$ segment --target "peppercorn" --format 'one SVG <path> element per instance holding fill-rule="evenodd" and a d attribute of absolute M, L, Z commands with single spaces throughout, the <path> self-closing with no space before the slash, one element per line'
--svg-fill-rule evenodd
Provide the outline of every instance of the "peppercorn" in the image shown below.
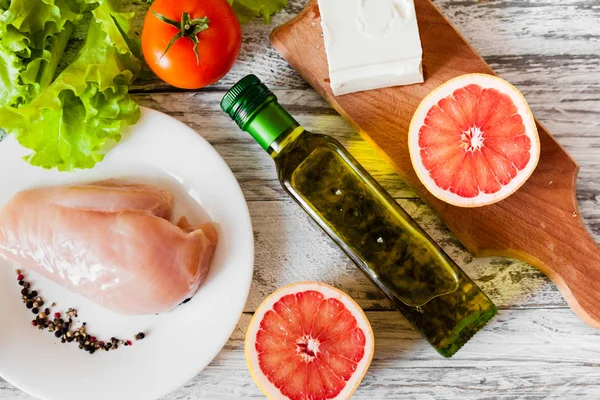
<path fill-rule="evenodd" d="M 56 338 L 58 338 L 62 336 L 63 334 L 64 333 L 60 330 L 57 330 L 54 334 Z"/>
<path fill-rule="evenodd" d="M 145 338 L 145 334 L 143 332 L 139 332 L 135 337 L 136 340 L 141 340 Z"/>
<path fill-rule="evenodd" d="M 27 295 L 28 293 L 28 289 L 25 289 L 25 288 L 21 290 L 21 294 L 23 295 Z"/>
<path fill-rule="evenodd" d="M 35 290 L 31 292 L 31 294 L 34 298 L 35 297 L 38 295 L 37 290 L 36 292 Z"/>
<path fill-rule="evenodd" d="M 36 320 L 32 320 L 31 323 L 33 327 L 34 325 L 34 327 L 38 325 Z"/>
<path fill-rule="evenodd" d="M 20 272 L 17 276 L 17 280 L 20 281 L 24 279 L 24 275 L 21 273 Z"/>
<path fill-rule="evenodd" d="M 22 280 L 21 280 L 17 283 L 21 286 L 23 286 L 25 282 Z"/>
<path fill-rule="evenodd" d="M 22 286 L 26 289 L 29 289 L 30 285 L 29 283 L 24 281 L 19 281 L 24 283 L 23 284 Z"/>
<path fill-rule="evenodd" d="M 66 338 L 67 342 L 71 343 L 73 341 L 73 337 L 69 337 L 69 336 Z"/>
<path fill-rule="evenodd" d="M 39 315 L 40 320 L 41 319 L 45 319 L 46 318 L 46 314 L 43 312 L 42 311 Z"/>
<path fill-rule="evenodd" d="M 31 311 L 32 311 L 33 314 L 38 314 L 39 310 L 38 309 L 34 307 Z"/>
<path fill-rule="evenodd" d="M 36 300 L 33 304 L 33 305 L 35 308 L 39 308 L 40 306 L 39 302 L 37 301 Z"/>
<path fill-rule="evenodd" d="M 95 354 L 93 353 L 97 350 L 95 348 L 91 348 L 89 351 L 90 354 Z"/>
<path fill-rule="evenodd" d="M 32 309 L 33 307 L 33 303 L 30 301 L 29 300 L 26 304 L 26 306 L 28 309 Z"/>
<path fill-rule="evenodd" d="M 16 269 L 15 271 L 17 275 L 21 274 L 23 272 L 19 269 Z"/>
<path fill-rule="evenodd" d="M 50 314 L 50 309 L 49 308 L 45 308 L 44 312 L 48 315 Z"/>
<path fill-rule="evenodd" d="M 92 343 L 96 341 L 96 337 L 95 336 L 91 336 L 90 338 L 90 342 L 92 342 Z"/>
<path fill-rule="evenodd" d="M 55 314 L 54 312 L 54 317 L 55 319 L 59 319 L 61 316 L 62 315 L 58 312 L 56 312 Z"/>

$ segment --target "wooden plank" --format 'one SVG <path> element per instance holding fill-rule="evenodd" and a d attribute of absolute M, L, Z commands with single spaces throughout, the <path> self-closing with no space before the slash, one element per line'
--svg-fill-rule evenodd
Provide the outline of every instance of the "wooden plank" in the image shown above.
<path fill-rule="evenodd" d="M 527 94 L 526 86 L 537 82 L 548 89 L 552 89 L 557 97 L 561 97 L 561 91 L 573 84 L 586 85 L 599 84 L 600 78 L 596 67 L 600 60 L 600 47 L 595 31 L 598 15 L 598 6 L 591 0 L 554 0 L 542 2 L 535 0 L 500 0 L 488 1 L 466 0 L 435 0 L 435 4 L 439 7 L 499 75 L 511 81 Z M 230 86 L 248 73 L 256 73 L 274 88 L 303 89 L 309 86 L 269 45 L 268 36 L 273 28 L 291 19 L 304 7 L 306 0 L 289 0 L 289 7 L 274 17 L 271 24 L 267 25 L 258 20 L 243 26 L 243 45 L 239 60 L 232 72 L 213 87 L 222 89 Z M 173 90 L 158 79 L 136 81 L 135 91 Z M 143 15 L 144 6 L 135 6 L 139 16 Z M 136 28 L 141 29 L 142 19 L 138 16 Z"/>
<path fill-rule="evenodd" d="M 600 366 L 600 333 L 584 325 L 568 310 L 531 310 L 527 311 L 504 311 L 485 329 L 479 333 L 451 360 L 442 359 L 396 312 L 368 312 L 367 315 L 373 326 L 375 334 L 375 354 L 371 368 L 353 399 L 450 399 L 501 398 L 512 399 L 573 398 L 584 393 L 591 398 L 600 395 L 600 384 L 597 379 Z M 185 387 L 173 393 L 169 398 L 186 399 L 200 398 L 221 399 L 234 399 L 264 398 L 250 379 L 243 355 L 243 336 L 250 318 L 248 314 L 242 318 L 234 335 L 219 356 L 204 372 Z"/>
<path fill-rule="evenodd" d="M 245 310 L 252 313 L 266 296 L 281 286 L 298 281 L 322 281 L 338 287 L 350 294 L 363 308 L 370 310 L 394 309 L 385 298 L 348 258 L 312 221 L 292 200 L 271 202 L 253 202 L 249 204 L 255 232 L 255 272 L 249 298 Z M 398 201 L 433 238 L 480 286 L 500 308 L 566 307 L 564 300 L 554 285 L 538 270 L 520 261 L 502 258 L 475 258 L 465 250 L 427 206 L 414 198 Z"/>
<path fill-rule="evenodd" d="M 443 359 L 411 328 L 406 320 L 396 312 L 366 312 L 375 333 L 375 353 L 371 367 L 353 399 L 377 400 L 400 399 L 561 399 L 582 396 L 590 399 L 600 397 L 600 332 L 583 325 L 570 310 L 522 310 L 502 311 L 484 330 L 480 332 L 452 359 Z M 233 335 L 219 355 L 205 370 L 191 381 L 163 399 L 191 400 L 196 399 L 226 400 L 239 399 L 265 399 L 263 395 L 252 381 L 247 369 L 243 352 L 243 339 L 252 314 L 244 314 Z M 0 379 L 0 400 L 30 400 L 31 398 Z"/>
<path fill-rule="evenodd" d="M 194 128 L 220 150 L 242 183 L 250 181 L 254 184 L 271 181 L 275 178 L 273 163 L 247 134 L 239 130 L 220 109 L 218 104 L 223 95 L 224 91 L 207 91 L 198 93 L 169 93 L 137 94 L 136 99 L 143 105 L 169 114 Z M 564 102 L 557 101 L 552 93 L 542 92 L 530 96 L 537 105 L 536 112 L 544 116 L 544 124 L 553 131 L 560 142 L 580 165 L 579 184 L 579 192 L 588 194 L 600 191 L 597 184 L 600 180 L 600 132 L 597 122 L 600 118 L 600 95 L 593 99 L 591 93 L 583 97 L 575 109 L 568 107 L 568 98 L 578 98 L 579 90 L 564 96 Z M 367 143 L 312 90 L 276 90 L 275 93 L 284 107 L 291 113 L 308 129 L 315 132 L 332 135 L 342 142 L 359 161 L 375 176 L 383 181 L 384 186 L 397 198 L 415 197 L 414 192 L 398 178 L 393 169 L 383 162 Z M 269 183 L 263 192 L 258 189 L 256 198 L 251 196 L 248 200 L 273 200 L 286 198 L 282 191 L 277 191 L 276 185 Z M 253 159 L 252 163 L 245 162 L 249 156 Z M 275 198 L 268 193 L 278 193 Z"/>

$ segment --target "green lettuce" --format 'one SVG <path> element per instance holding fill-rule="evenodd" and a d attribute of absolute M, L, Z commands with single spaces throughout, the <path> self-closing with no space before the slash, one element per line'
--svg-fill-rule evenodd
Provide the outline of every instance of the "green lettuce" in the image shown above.
<path fill-rule="evenodd" d="M 256 17 L 263 17 L 266 23 L 270 23 L 270 19 L 272 15 L 284 9 L 287 5 L 287 0 L 228 0 L 241 23 L 246 23 Z"/>
<path fill-rule="evenodd" d="M 237 16 L 239 21 L 243 24 L 248 22 L 255 17 L 262 17 L 268 25 L 270 21 L 271 16 L 287 7 L 287 0 L 227 0 L 234 10 Z M 137 3 L 145 3 L 152 4 L 154 0 L 138 0 Z"/>
<path fill-rule="evenodd" d="M 134 124 L 139 119 L 140 113 L 138 105 L 129 95 L 128 90 L 142 64 L 137 44 L 127 37 L 133 15 L 119 12 L 116 6 L 117 0 L 106 0 L 93 9 L 84 43 L 75 60 L 64 69 L 48 86 L 42 89 L 29 103 L 14 107 L 0 107 L 0 126 L 17 139 L 21 145 L 33 151 L 25 159 L 33 165 L 49 169 L 54 168 L 63 171 L 70 171 L 74 169 L 91 168 L 104 157 L 103 149 L 107 144 L 121 140 L 120 131 L 124 126 Z"/>
<path fill-rule="evenodd" d="M 34 98 L 46 87 L 50 84 L 56 71 L 58 61 L 62 56 L 72 31 L 74 24 L 81 20 L 86 12 L 93 6 L 91 0 L 5 0 L 0 3 L 0 81 L 4 84 L 0 88 L 0 105 L 16 106 L 27 103 Z"/>

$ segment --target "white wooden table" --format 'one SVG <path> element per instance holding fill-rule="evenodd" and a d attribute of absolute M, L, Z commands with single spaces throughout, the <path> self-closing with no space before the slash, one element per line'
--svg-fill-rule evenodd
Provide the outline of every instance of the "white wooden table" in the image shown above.
<path fill-rule="evenodd" d="M 165 112 L 191 126 L 211 142 L 232 168 L 244 191 L 253 219 L 256 244 L 255 274 L 250 296 L 236 331 L 217 358 L 199 376 L 162 400 L 221 399 L 259 399 L 264 397 L 252 381 L 246 367 L 243 351 L 244 333 L 254 310 L 265 296 L 282 285 L 307 279 L 331 283 L 352 295 L 367 312 L 376 336 L 376 350 L 371 368 L 354 399 L 545 399 L 600 398 L 600 332 L 585 325 L 567 306 L 557 289 L 542 273 L 522 262 L 502 258 L 475 259 L 464 250 L 434 215 L 354 131 L 269 47 L 268 32 L 298 13 L 306 1 L 294 0 L 268 27 L 257 21 L 244 27 L 244 43 L 240 60 L 230 75 L 216 86 L 194 93 L 178 91 L 156 81 L 138 82 L 135 90 L 140 104 Z M 336 136 L 423 226 L 499 306 L 499 315 L 452 359 L 443 359 L 421 338 L 347 258 L 280 189 L 271 160 L 250 137 L 238 130 L 220 110 L 218 103 L 226 89 L 250 71 L 260 76 L 278 94 L 281 103 L 310 130 Z M 434 0 L 440 8 L 501 76 L 523 91 L 535 113 L 581 166 L 578 194 L 582 214 L 596 241 L 600 243 L 600 1 L 594 0 Z M 0 378 L 0 400 L 31 398 Z"/>

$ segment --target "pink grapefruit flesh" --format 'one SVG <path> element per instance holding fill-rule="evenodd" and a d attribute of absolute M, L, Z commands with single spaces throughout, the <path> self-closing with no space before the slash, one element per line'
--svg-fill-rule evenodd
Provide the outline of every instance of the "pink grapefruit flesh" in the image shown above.
<path fill-rule="evenodd" d="M 524 184 L 535 168 L 539 159 L 540 145 L 535 121 L 524 98 L 516 88 L 504 80 L 490 75 L 472 74 L 462 76 L 445 83 L 424 99 L 414 115 L 409 131 L 409 147 L 412 163 L 421 181 L 430 192 L 443 201 L 462 207 L 475 207 L 494 203 L 508 197 Z"/>
<path fill-rule="evenodd" d="M 308 282 L 291 285 L 278 290 L 261 304 L 251 323 L 246 336 L 246 356 L 249 368 L 254 379 L 263 392 L 271 399 L 315 400 L 336 399 L 346 399 L 350 397 L 362 379 L 371 361 L 373 352 L 373 334 L 367 319 L 358 305 L 343 292 L 324 284 Z"/>

